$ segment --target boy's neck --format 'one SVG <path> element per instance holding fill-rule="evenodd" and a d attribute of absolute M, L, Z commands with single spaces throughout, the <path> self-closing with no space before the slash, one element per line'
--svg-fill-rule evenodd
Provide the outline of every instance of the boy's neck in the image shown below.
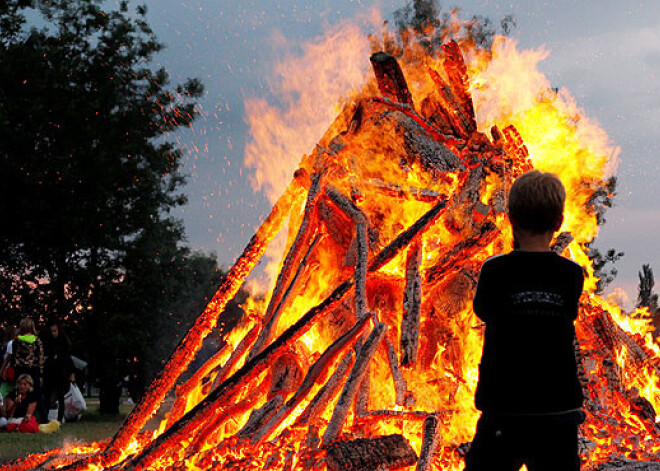
<path fill-rule="evenodd" d="M 520 250 L 536 252 L 550 252 L 550 245 L 554 232 L 536 233 L 531 233 L 527 231 L 514 230 L 514 237 L 516 244 L 516 249 Z"/>

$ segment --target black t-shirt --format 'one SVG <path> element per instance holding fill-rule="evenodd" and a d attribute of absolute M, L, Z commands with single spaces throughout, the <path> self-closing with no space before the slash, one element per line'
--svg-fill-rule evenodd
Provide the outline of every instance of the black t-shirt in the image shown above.
<path fill-rule="evenodd" d="M 28 407 L 30 403 L 36 403 L 37 397 L 34 391 L 29 391 L 24 399 L 17 403 L 12 416 L 14 418 L 19 418 L 24 417 L 27 413 Z M 12 401 L 16 402 L 18 393 L 17 389 L 15 389 L 7 395 L 7 399 L 11 399 Z"/>
<path fill-rule="evenodd" d="M 473 304 L 475 314 L 486 323 L 485 335 L 479 380 L 475 397 L 476 407 L 485 412 L 508 414 L 535 414 L 564 412 L 581 407 L 583 398 L 577 374 L 574 343 L 575 331 L 573 323 L 577 316 L 578 304 L 584 281 L 581 266 L 552 252 L 532 252 L 517 250 L 508 254 L 490 258 L 483 264 Z"/>

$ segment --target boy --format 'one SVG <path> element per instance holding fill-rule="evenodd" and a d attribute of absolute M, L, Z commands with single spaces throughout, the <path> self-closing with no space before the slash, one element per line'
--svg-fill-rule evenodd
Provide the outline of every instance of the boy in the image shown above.
<path fill-rule="evenodd" d="M 579 299 L 583 286 L 583 273 L 579 265 L 550 251 L 550 245 L 554 232 L 558 231 L 563 221 L 565 191 L 561 182 L 554 174 L 531 171 L 518 178 L 511 187 L 508 203 L 508 213 L 514 236 L 514 252 L 493 257 L 483 263 L 473 303 L 475 313 L 486 325 L 479 379 L 475 396 L 476 408 L 482 411 L 471 448 L 466 458 L 466 471 L 517 471 L 524 463 L 530 471 L 572 471 L 580 469 L 577 445 L 578 424 L 584 419 L 581 410 L 583 398 L 577 374 L 574 345 L 575 332 L 573 322 L 577 316 Z"/>

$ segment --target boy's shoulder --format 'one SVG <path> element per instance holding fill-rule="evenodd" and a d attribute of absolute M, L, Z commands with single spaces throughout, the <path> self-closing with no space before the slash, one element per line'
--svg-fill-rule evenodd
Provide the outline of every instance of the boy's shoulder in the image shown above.
<path fill-rule="evenodd" d="M 505 254 L 500 254 L 489 257 L 482 265 L 482 269 L 490 270 L 494 270 L 507 267 L 521 263 L 530 263 L 536 265 L 550 264 L 567 270 L 571 270 L 582 273 L 582 267 L 577 263 L 567 258 L 552 252 L 530 252 L 515 250 Z"/>

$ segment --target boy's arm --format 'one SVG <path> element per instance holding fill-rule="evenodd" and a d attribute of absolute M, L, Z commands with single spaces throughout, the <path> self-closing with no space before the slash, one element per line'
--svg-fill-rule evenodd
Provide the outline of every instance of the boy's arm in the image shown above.
<path fill-rule="evenodd" d="M 584 275 L 582 269 L 582 267 L 578 265 L 576 268 L 576 272 L 574 280 L 575 293 L 574 306 L 575 306 L 574 310 L 574 314 L 573 321 L 577 318 L 579 307 L 579 299 L 582 293 L 584 285 Z"/>
<path fill-rule="evenodd" d="M 490 270 L 488 262 L 485 262 L 481 269 L 473 301 L 473 309 L 475 313 L 482 321 L 487 322 L 489 317 L 489 309 L 492 309 L 491 295 L 493 288 L 493 281 L 490 275 L 491 270 Z"/>

